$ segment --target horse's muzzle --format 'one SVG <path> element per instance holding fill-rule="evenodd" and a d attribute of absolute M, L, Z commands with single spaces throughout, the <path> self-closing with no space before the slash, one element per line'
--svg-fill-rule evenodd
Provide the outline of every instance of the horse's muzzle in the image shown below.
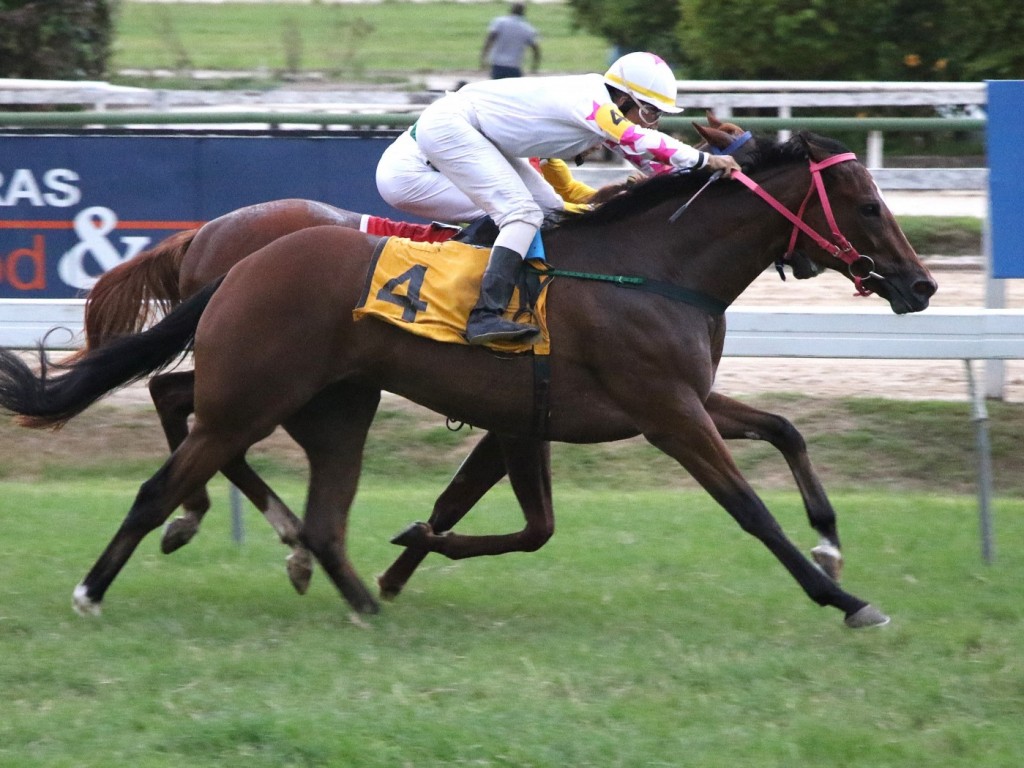
<path fill-rule="evenodd" d="M 893 312 L 897 314 L 904 314 L 917 312 L 927 309 L 931 298 L 938 289 L 937 283 L 926 273 L 917 275 L 910 279 L 893 276 L 883 276 L 872 270 L 870 274 L 864 278 L 865 285 L 880 296 L 888 301 Z"/>

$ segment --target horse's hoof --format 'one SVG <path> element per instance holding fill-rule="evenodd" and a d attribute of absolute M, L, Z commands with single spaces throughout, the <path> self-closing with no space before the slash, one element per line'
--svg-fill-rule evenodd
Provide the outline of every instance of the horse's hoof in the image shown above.
<path fill-rule="evenodd" d="M 73 593 L 72 608 L 78 615 L 86 617 L 97 617 L 101 615 L 101 604 L 92 600 L 87 594 L 87 589 L 84 584 L 79 584 L 75 589 Z"/>
<path fill-rule="evenodd" d="M 390 584 L 387 579 L 387 574 L 380 574 L 376 579 L 380 596 L 382 600 L 390 602 L 397 598 L 401 593 L 403 585 L 399 584 Z"/>
<path fill-rule="evenodd" d="M 814 547 L 811 551 L 813 561 L 820 567 L 823 572 L 836 582 L 839 582 L 843 567 L 843 559 L 841 551 L 831 543 L 823 540 L 820 544 Z"/>
<path fill-rule="evenodd" d="M 299 595 L 305 595 L 308 590 L 313 572 L 312 556 L 308 550 L 297 548 L 286 558 L 286 570 L 292 586 Z"/>
<path fill-rule="evenodd" d="M 418 521 L 413 523 L 390 540 L 392 544 L 405 547 L 418 547 L 423 548 L 426 544 L 427 538 L 431 532 L 431 528 L 428 523 Z"/>
<path fill-rule="evenodd" d="M 189 543 L 198 531 L 198 525 L 194 518 L 182 516 L 170 521 L 165 528 L 161 541 L 161 551 L 165 554 L 169 554 Z"/>
<path fill-rule="evenodd" d="M 349 593 L 345 594 L 345 598 L 354 612 L 363 615 L 371 615 L 378 614 L 381 610 L 380 605 L 374 597 L 367 590 L 356 595 Z"/>
<path fill-rule="evenodd" d="M 360 604 L 356 609 L 359 614 L 370 615 L 374 615 L 380 613 L 381 608 L 379 603 L 375 600 L 370 600 Z"/>
<path fill-rule="evenodd" d="M 844 621 L 847 626 L 854 629 L 867 627 L 884 626 L 890 623 L 890 617 L 884 614 L 869 603 L 854 613 L 847 615 Z"/>

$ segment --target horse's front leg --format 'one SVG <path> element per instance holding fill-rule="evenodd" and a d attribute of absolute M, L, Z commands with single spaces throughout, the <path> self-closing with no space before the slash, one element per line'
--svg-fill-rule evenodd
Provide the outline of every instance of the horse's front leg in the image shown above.
<path fill-rule="evenodd" d="M 866 602 L 844 591 L 837 583 L 805 557 L 787 538 L 776 520 L 739 472 L 710 414 L 694 405 L 690 408 L 654 408 L 659 417 L 644 430 L 645 437 L 654 445 L 677 460 L 733 517 L 743 530 L 759 539 L 776 557 L 798 582 L 808 596 L 819 605 L 836 607 L 843 612 L 848 626 L 859 627 L 888 623 L 888 618 Z"/>
<path fill-rule="evenodd" d="M 413 526 L 426 526 L 427 530 L 435 534 L 447 532 L 457 524 L 487 492 L 506 475 L 505 460 L 498 437 L 493 433 L 488 432 L 479 440 L 435 503 L 427 524 L 418 523 Z M 377 578 L 378 584 L 382 598 L 390 600 L 398 596 L 413 573 L 426 557 L 430 550 L 422 547 L 408 546 L 386 571 Z"/>
<path fill-rule="evenodd" d="M 843 562 L 835 511 L 810 461 L 805 440 L 793 424 L 781 416 L 757 409 L 721 394 L 713 392 L 704 404 L 722 437 L 726 439 L 746 439 L 767 441 L 783 455 L 797 484 L 811 526 L 821 536 L 821 540 L 811 551 L 814 561 L 836 580 L 840 579 Z"/>
<path fill-rule="evenodd" d="M 438 533 L 425 523 L 415 523 L 391 540 L 396 544 L 417 549 L 437 552 L 451 559 L 503 554 L 516 551 L 534 552 L 548 542 L 554 531 L 554 517 L 551 496 L 550 465 L 550 449 L 547 443 L 536 439 L 499 437 L 501 448 L 510 482 L 526 519 L 524 528 L 514 533 L 494 535 L 467 535 L 450 532 Z"/>

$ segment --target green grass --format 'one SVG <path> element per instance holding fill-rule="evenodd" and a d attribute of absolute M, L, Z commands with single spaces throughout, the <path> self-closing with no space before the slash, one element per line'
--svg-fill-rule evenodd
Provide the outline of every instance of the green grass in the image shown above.
<path fill-rule="evenodd" d="M 284 551 L 263 523 L 251 519 L 244 545 L 231 544 L 222 485 L 214 490 L 215 509 L 198 540 L 169 558 L 158 554 L 156 535 L 145 541 L 109 593 L 102 618 L 83 620 L 69 611 L 70 593 L 107 541 L 134 495 L 135 483 L 98 480 L 58 483 L 0 482 L 0 765 L 5 766 L 450 766 L 680 766 L 1009 767 L 1019 763 L 1024 692 L 1024 608 L 1018 594 L 1024 574 L 1024 502 L 1000 500 L 998 518 L 999 557 L 991 567 L 979 560 L 973 498 L 859 492 L 836 497 L 848 556 L 846 586 L 894 615 L 889 628 L 856 632 L 843 628 L 839 613 L 812 605 L 775 561 L 700 492 L 556 489 L 559 532 L 541 552 L 456 563 L 430 558 L 400 599 L 358 626 L 319 571 L 307 597 L 292 595 L 281 568 Z M 428 508 L 437 487 L 423 483 L 389 484 L 371 475 L 357 499 L 350 534 L 353 561 L 368 579 L 396 554 L 386 537 Z M 494 532 L 518 525 L 507 485 L 489 498 L 467 528 Z M 766 498 L 790 536 L 803 545 L 814 542 L 794 494 L 772 492 Z M 291 505 L 301 502 L 303 486 L 282 477 L 274 481 Z"/>
<path fill-rule="evenodd" d="M 375 81 L 401 80 L 423 73 L 477 70 L 480 51 L 490 19 L 507 11 L 508 3 L 460 3 L 298 4 L 288 3 L 156 4 L 125 2 L 120 4 L 111 71 L 128 68 L 185 70 L 198 69 L 275 73 L 319 71 L 333 78 L 346 77 Z M 568 5 L 531 5 L 527 17 L 542 35 L 542 72 L 604 71 L 609 44 L 574 27 Z"/>
<path fill-rule="evenodd" d="M 900 226 L 917 252 L 924 255 L 939 254 L 948 256 L 961 255 L 980 255 L 982 251 L 982 233 L 983 219 L 972 217 L 898 216 Z"/>

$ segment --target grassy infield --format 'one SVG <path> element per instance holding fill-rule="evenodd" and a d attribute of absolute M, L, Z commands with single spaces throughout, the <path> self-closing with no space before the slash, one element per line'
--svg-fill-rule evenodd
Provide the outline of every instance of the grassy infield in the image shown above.
<path fill-rule="evenodd" d="M 145 542 L 114 587 L 100 620 L 83 620 L 70 612 L 69 593 L 107 540 L 135 492 L 133 482 L 76 479 L 61 486 L 4 481 L 0 567 L 0 674 L 4 716 L 0 720 L 0 765 L 19 766 L 389 766 L 494 765 L 529 766 L 1013 766 L 1019 756 L 1024 674 L 1020 585 L 1024 570 L 1020 500 L 999 502 L 999 561 L 988 567 L 979 560 L 974 503 L 970 497 L 857 493 L 837 495 L 850 559 L 846 585 L 894 614 L 892 627 L 855 633 L 843 628 L 837 611 L 819 609 L 803 597 L 780 567 L 708 499 L 698 492 L 642 492 L 558 486 L 559 533 L 541 553 L 458 563 L 430 559 L 404 596 L 356 627 L 320 572 L 306 598 L 291 594 L 281 567 L 283 550 L 254 518 L 244 547 L 230 543 L 222 484 L 213 491 L 219 504 L 200 540 L 168 559 L 158 553 L 156 539 Z M 438 485 L 412 482 L 396 488 L 379 476 L 369 478 L 356 504 L 351 535 L 354 561 L 368 579 L 394 555 L 385 536 L 427 509 Z M 507 486 L 477 514 L 475 530 L 509 529 L 516 523 Z M 795 495 L 770 493 L 767 501 L 798 542 L 811 542 Z M 302 484 L 282 478 L 275 482 L 294 504 L 301 500 Z"/>
<path fill-rule="evenodd" d="M 183 70 L 259 71 L 270 77 L 289 72 L 318 71 L 331 76 L 381 82 L 407 82 L 421 73 L 454 71 L 477 72 L 480 51 L 490 19 L 507 11 L 508 3 L 427 3 L 385 2 L 378 4 L 308 4 L 278 3 L 158 4 L 121 2 L 112 69 L 133 68 Z M 541 4 L 529 7 L 527 18 L 542 34 L 542 72 L 600 71 L 606 66 L 609 44 L 574 28 L 568 5 Z"/>
<path fill-rule="evenodd" d="M 220 504 L 200 539 L 168 560 L 147 539 L 110 593 L 103 618 L 84 620 L 69 612 L 69 592 L 98 554 L 134 494 L 134 483 L 75 480 L 60 488 L 5 481 L 0 546 L 0 679 L 3 691 L 0 766 L 434 766 L 449 765 L 594 766 L 1014 766 L 1019 764 L 1024 694 L 1022 502 L 999 503 L 1000 560 L 989 568 L 980 562 L 971 497 L 857 493 L 836 495 L 848 546 L 847 586 L 893 613 L 893 625 L 855 633 L 842 627 L 838 612 L 819 609 L 804 598 L 780 567 L 701 493 L 558 488 L 559 534 L 541 553 L 470 562 L 429 561 L 401 599 L 361 626 L 350 622 L 338 597 L 320 573 L 304 599 L 291 594 L 281 569 L 283 551 L 263 524 L 250 519 L 248 541 L 239 548 L 230 542 L 222 485 L 213 492 Z M 410 483 L 394 488 L 380 477 L 368 479 L 353 514 L 352 556 L 368 579 L 395 555 L 385 537 L 427 509 L 436 487 Z M 506 530 L 515 524 L 509 490 L 503 487 L 478 515 L 474 530 Z M 767 501 L 797 541 L 812 542 L 793 494 L 772 492 Z M 301 484 L 277 482 L 293 503 L 301 498 Z"/>
<path fill-rule="evenodd" d="M 0 766 L 560 766 L 972 766 L 1018 766 L 1024 747 L 1019 721 L 1024 709 L 1024 619 L 1019 586 L 1024 579 L 1024 507 L 1018 487 L 997 503 L 998 561 L 987 567 L 979 559 L 974 496 L 941 491 L 965 459 L 932 447 L 932 476 L 915 479 L 936 491 L 909 493 L 898 484 L 900 459 L 891 460 L 883 489 L 837 476 L 835 496 L 849 557 L 846 586 L 894 615 L 891 627 L 855 633 L 843 628 L 837 612 L 815 608 L 764 550 L 693 486 L 668 490 L 645 473 L 647 454 L 556 451 L 558 534 L 541 553 L 458 563 L 430 559 L 402 598 L 362 624 L 354 623 L 321 573 L 305 599 L 291 594 L 281 569 L 283 551 L 263 524 L 251 518 L 244 546 L 231 544 L 222 485 L 213 490 L 217 507 L 197 542 L 168 559 L 159 554 L 155 537 L 145 542 L 110 593 L 103 619 L 83 620 L 69 612 L 70 593 L 109 538 L 156 459 L 68 474 L 68 466 L 5 474 L 0 491 Z M 427 511 L 443 475 L 394 483 L 386 455 L 398 455 L 395 445 L 377 448 L 353 514 L 352 557 L 368 579 L 396 554 L 386 536 Z M 479 531 L 507 530 L 518 524 L 507 485 L 488 499 L 467 528 Z M 821 447 L 820 465 L 858 464 L 857 444 L 877 453 L 884 426 Z M 803 546 L 813 542 L 794 492 L 772 490 L 765 497 L 790 535 Z M 304 486 L 291 470 L 267 465 L 286 500 L 299 508 Z M 943 427 L 934 404 L 910 414 L 926 436 Z M 1013 467 L 1013 435 L 998 439 L 996 450 Z M 431 432 L 422 439 L 428 453 L 449 439 Z M 150 9 L 125 3 L 124 19 Z M 955 407 L 944 423 L 963 423 Z"/>
<path fill-rule="evenodd" d="M 846 587 L 892 613 L 890 627 L 854 632 L 843 627 L 838 612 L 813 606 L 769 554 L 666 461 L 638 446 L 555 447 L 557 535 L 541 552 L 455 563 L 431 557 L 400 599 L 357 624 L 320 572 L 304 599 L 292 594 L 282 571 L 284 550 L 250 510 L 243 546 L 231 543 L 224 484 L 213 488 L 215 507 L 197 541 L 169 558 L 159 554 L 156 535 L 145 541 L 109 593 L 102 619 L 81 619 L 69 611 L 70 592 L 107 543 L 142 481 L 158 466 L 160 446 L 117 463 L 102 449 L 78 458 L 60 453 L 61 444 L 98 429 L 87 414 L 21 463 L 6 458 L 0 498 L 0 766 L 587 766 L 972 766 L 1017 766 L 1022 746 L 1019 723 L 1024 707 L 1024 617 L 1018 589 L 1024 575 L 1024 504 L 1015 479 L 996 503 L 997 561 L 989 567 L 980 560 L 975 499 L 957 473 L 971 451 L 963 404 L 923 404 L 897 419 L 883 401 L 850 401 L 835 418 L 850 425 L 824 439 L 805 427 L 839 513 L 848 559 Z M 412 519 L 422 518 L 471 437 L 386 414 L 372 436 L 366 471 L 349 530 L 353 560 L 366 579 L 383 570 L 397 552 L 386 539 Z M 779 482 L 779 458 L 759 447 L 741 450 L 741 462 L 790 536 L 804 548 L 814 542 L 790 482 Z M 503 484 L 465 521 L 465 530 L 499 533 L 520 525 L 510 490 Z M 258 463 L 292 508 L 301 509 L 304 486 L 294 464 L 267 448 Z M 994 435 L 998 479 L 1012 474 L 1014 445 L 1010 435 Z M 795 397 L 782 412 L 822 419 Z M 1021 415 L 1009 411 L 994 420 L 1019 432 Z M 918 466 L 915 429 L 931 469 Z M 134 430 L 105 426 L 122 443 Z"/>

